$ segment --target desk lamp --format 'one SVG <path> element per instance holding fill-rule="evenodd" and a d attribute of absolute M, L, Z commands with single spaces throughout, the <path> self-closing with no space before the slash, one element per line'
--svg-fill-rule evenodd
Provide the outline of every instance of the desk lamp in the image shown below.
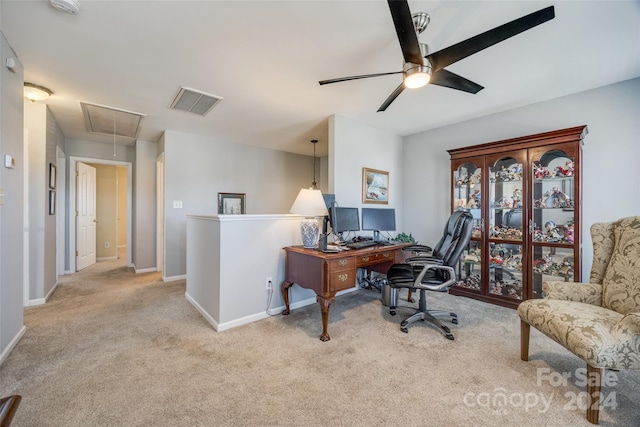
<path fill-rule="evenodd" d="M 290 213 L 304 215 L 305 219 L 301 223 L 301 230 L 303 245 L 306 248 L 314 248 L 318 242 L 319 236 L 319 225 L 316 217 L 321 216 L 325 216 L 329 215 L 322 193 L 317 187 L 315 176 L 316 153 L 315 152 L 317 141 L 315 139 L 311 141 L 313 145 L 313 180 L 310 189 L 301 189 L 290 210 Z"/>
<path fill-rule="evenodd" d="M 290 213 L 304 215 L 305 219 L 301 223 L 301 231 L 303 246 L 306 248 L 314 248 L 318 242 L 319 234 L 319 224 L 316 217 L 329 215 L 321 191 L 317 189 L 301 189 L 290 210 Z"/>

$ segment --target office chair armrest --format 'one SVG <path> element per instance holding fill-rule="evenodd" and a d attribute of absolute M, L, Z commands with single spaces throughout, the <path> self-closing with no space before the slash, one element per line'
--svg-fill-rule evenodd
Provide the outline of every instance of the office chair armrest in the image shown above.
<path fill-rule="evenodd" d="M 452 267 L 443 265 L 425 264 L 422 270 L 414 282 L 414 287 L 418 289 L 425 289 L 435 291 L 442 291 L 453 285 L 457 281 L 455 271 Z M 448 273 L 448 280 L 442 283 L 432 284 L 421 283 L 428 270 L 439 270 Z"/>
<path fill-rule="evenodd" d="M 423 253 L 430 253 L 434 250 L 429 246 L 423 245 L 413 245 L 402 248 L 402 251 L 410 252 Z"/>
<path fill-rule="evenodd" d="M 416 257 L 411 257 L 406 259 L 405 262 L 414 265 L 422 265 L 426 264 L 435 265 L 441 265 L 443 264 L 443 260 L 439 258 L 431 256 L 414 256 Z"/>

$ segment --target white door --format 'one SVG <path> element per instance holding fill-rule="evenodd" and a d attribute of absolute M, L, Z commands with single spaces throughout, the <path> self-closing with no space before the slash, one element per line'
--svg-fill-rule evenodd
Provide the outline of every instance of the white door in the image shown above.
<path fill-rule="evenodd" d="M 96 215 L 96 169 L 84 163 L 77 162 L 77 196 L 76 207 L 77 211 L 76 220 L 76 270 L 79 271 L 96 263 L 96 226 L 97 222 Z"/>

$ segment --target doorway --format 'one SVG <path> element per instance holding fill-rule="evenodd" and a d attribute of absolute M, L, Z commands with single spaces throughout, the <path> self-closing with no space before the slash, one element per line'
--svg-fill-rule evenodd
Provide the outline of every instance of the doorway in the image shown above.
<path fill-rule="evenodd" d="M 96 218 L 98 226 L 96 230 L 95 251 L 97 259 L 105 259 L 125 257 L 127 266 L 132 266 L 132 166 L 131 162 L 113 161 L 99 159 L 75 157 L 71 156 L 68 168 L 75 176 L 79 163 L 84 163 L 96 168 L 96 173 L 101 170 L 106 175 L 104 188 L 100 183 L 96 182 Z M 68 255 L 70 272 L 75 272 L 79 270 L 77 259 L 77 242 L 78 232 L 74 214 L 70 219 L 69 236 L 69 248 Z M 78 212 L 78 180 L 73 178 L 70 182 L 69 191 L 69 212 Z M 107 234 L 100 236 L 100 228 L 105 228 Z M 103 212 L 99 213 L 101 202 L 106 206 Z M 104 221 L 103 225 L 99 221 Z"/>

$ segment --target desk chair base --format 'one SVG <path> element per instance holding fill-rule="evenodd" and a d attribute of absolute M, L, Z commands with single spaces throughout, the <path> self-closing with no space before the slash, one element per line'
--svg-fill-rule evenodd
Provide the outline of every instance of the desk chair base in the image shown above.
<path fill-rule="evenodd" d="M 448 311 L 438 310 L 427 310 L 426 305 L 426 290 L 420 290 L 420 294 L 419 305 L 414 314 L 400 323 L 400 330 L 405 333 L 408 333 L 408 326 L 418 321 L 427 321 L 439 328 L 448 340 L 454 340 L 454 337 L 450 329 L 439 320 L 441 318 L 447 318 L 454 324 L 458 324 L 457 314 Z"/>

